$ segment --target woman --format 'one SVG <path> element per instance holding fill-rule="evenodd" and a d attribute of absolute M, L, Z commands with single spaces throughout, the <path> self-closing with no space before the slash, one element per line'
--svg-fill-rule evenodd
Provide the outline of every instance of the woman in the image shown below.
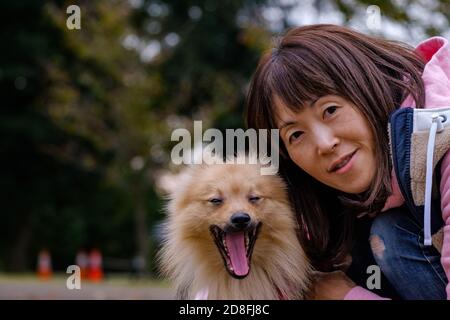
<path fill-rule="evenodd" d="M 375 292 L 390 298 L 417 299 L 443 299 L 450 296 L 450 289 L 447 278 L 450 274 L 450 155 L 449 151 L 450 129 L 445 114 L 448 110 L 439 109 L 443 114 L 431 119 L 428 110 L 424 114 L 419 108 L 437 108 L 450 106 L 450 47 L 445 39 L 436 37 L 422 43 L 415 51 L 405 44 L 367 36 L 344 27 L 329 25 L 314 25 L 292 29 L 282 38 L 278 47 L 263 56 L 253 77 L 248 96 L 247 123 L 250 129 L 280 129 L 280 172 L 288 184 L 292 200 L 304 231 L 300 237 L 316 268 L 323 273 L 315 285 L 315 298 L 350 299 L 380 298 L 365 289 L 368 276 L 367 266 L 378 264 L 382 273 L 381 289 Z M 426 182 L 421 161 L 427 158 L 427 143 L 418 143 L 413 119 L 422 117 L 438 128 L 435 161 L 436 196 L 431 198 L 430 171 Z M 441 255 L 435 246 L 430 245 L 429 235 L 437 235 L 444 230 L 444 242 Z M 426 183 L 427 189 L 424 218 L 423 190 Z M 388 123 L 391 118 L 391 135 L 388 134 Z"/>

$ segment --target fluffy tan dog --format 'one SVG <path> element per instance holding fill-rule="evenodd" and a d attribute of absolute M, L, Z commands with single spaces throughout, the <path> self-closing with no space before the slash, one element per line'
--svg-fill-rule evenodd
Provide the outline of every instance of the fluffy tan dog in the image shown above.
<path fill-rule="evenodd" d="M 165 226 L 165 239 L 159 255 L 159 261 L 163 274 L 171 279 L 177 290 L 177 298 L 182 299 L 302 299 L 307 289 L 309 281 L 310 266 L 297 237 L 298 225 L 288 199 L 286 188 L 282 179 L 275 175 L 260 175 L 260 165 L 245 165 L 225 163 L 210 165 L 194 165 L 186 169 L 175 191 L 172 192 L 168 206 L 168 217 Z"/>

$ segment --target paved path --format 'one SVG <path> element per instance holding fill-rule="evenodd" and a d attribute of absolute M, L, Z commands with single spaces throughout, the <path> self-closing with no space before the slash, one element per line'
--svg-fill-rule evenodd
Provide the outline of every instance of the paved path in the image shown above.
<path fill-rule="evenodd" d="M 82 281 L 80 290 L 69 290 L 66 286 L 66 278 L 60 277 L 45 281 L 39 280 L 33 277 L 9 277 L 6 275 L 0 275 L 0 299 L 13 299 L 52 300 L 56 299 L 69 300 L 77 300 L 81 299 L 94 300 L 114 299 L 127 300 L 150 300 L 173 299 L 175 292 L 165 284 L 153 281 L 138 282 L 134 281 L 112 279 L 104 281 L 100 283 L 91 283 L 86 281 Z"/>

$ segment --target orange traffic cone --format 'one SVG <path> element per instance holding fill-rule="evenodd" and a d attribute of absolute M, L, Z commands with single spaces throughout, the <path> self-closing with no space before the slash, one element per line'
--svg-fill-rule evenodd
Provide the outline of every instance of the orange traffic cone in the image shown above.
<path fill-rule="evenodd" d="M 51 258 L 50 254 L 48 250 L 44 249 L 39 252 L 38 257 L 38 277 L 43 280 L 45 280 L 49 279 L 52 275 L 52 269 Z"/>
<path fill-rule="evenodd" d="M 79 250 L 76 256 L 76 264 L 80 269 L 80 276 L 83 280 L 88 278 L 88 274 L 89 258 L 87 254 L 84 250 Z"/>
<path fill-rule="evenodd" d="M 89 280 L 93 281 L 94 282 L 98 282 L 102 281 L 103 277 L 102 264 L 102 256 L 99 250 L 95 249 L 93 249 L 90 254 L 89 257 L 89 267 L 88 276 Z"/>

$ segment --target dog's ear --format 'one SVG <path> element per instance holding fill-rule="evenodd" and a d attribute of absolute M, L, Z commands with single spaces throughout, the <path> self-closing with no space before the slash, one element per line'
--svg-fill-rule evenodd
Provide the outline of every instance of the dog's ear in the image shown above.
<path fill-rule="evenodd" d="M 183 168 L 180 172 L 176 174 L 172 174 L 170 178 L 170 188 L 166 188 L 166 192 L 165 197 L 166 202 L 164 206 L 166 214 L 170 216 L 172 214 L 178 212 L 178 207 L 180 203 L 184 199 L 184 195 L 191 186 L 192 179 L 196 178 L 193 172 L 196 166 L 189 166 Z"/>
<path fill-rule="evenodd" d="M 178 173 L 167 170 L 160 172 L 156 173 L 156 185 L 159 190 L 163 195 L 163 197 L 168 198 L 168 199 L 173 198 L 173 194 L 179 192 L 180 187 L 184 187 L 187 184 L 188 180 L 192 174 L 191 172 L 192 170 L 191 166 L 184 166 Z"/>
<path fill-rule="evenodd" d="M 188 188 L 190 183 L 193 178 L 195 167 L 195 165 L 191 165 L 185 168 L 184 168 L 176 175 L 175 179 L 175 183 L 170 193 L 171 197 L 172 198 L 185 191 L 186 188 Z"/>

